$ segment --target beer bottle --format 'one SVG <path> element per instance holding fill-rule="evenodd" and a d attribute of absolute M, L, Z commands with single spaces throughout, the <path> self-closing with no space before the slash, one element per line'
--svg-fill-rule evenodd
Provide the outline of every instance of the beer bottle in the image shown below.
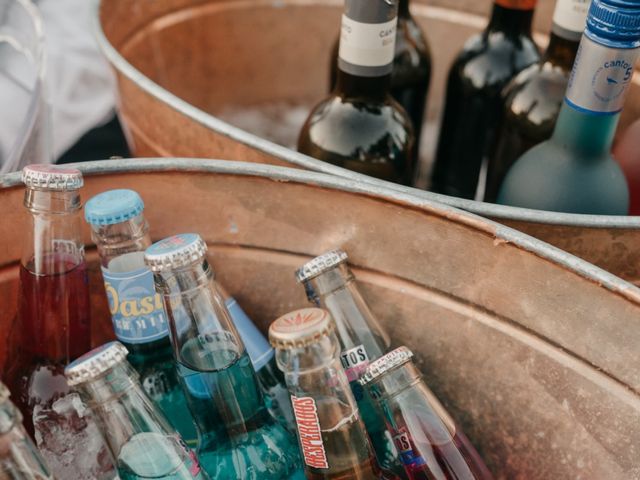
<path fill-rule="evenodd" d="M 53 480 L 42 458 L 22 425 L 22 415 L 9 398 L 10 394 L 9 389 L 4 384 L 0 383 L 0 478 L 8 480 Z"/>
<path fill-rule="evenodd" d="M 297 425 L 300 448 L 304 459 L 306 475 L 309 480 L 338 479 L 377 480 L 397 477 L 383 472 L 378 465 L 345 372 L 339 359 L 340 348 L 334 332 L 336 327 L 329 314 L 323 309 L 312 308 L 295 311 L 281 317 L 271 324 L 268 337 L 275 348 L 278 366 L 283 370 L 291 397 Z"/>
<path fill-rule="evenodd" d="M 504 106 L 495 146 L 488 162 L 486 187 L 484 201 L 496 202 L 498 190 L 509 168 L 526 151 L 550 137 L 562 104 L 570 73 L 585 26 L 590 0 L 557 0 L 553 17 L 553 22 L 549 45 L 541 61 L 527 68 L 517 75 L 507 86 L 503 92 Z"/>
<path fill-rule="evenodd" d="M 491 145 L 502 105 L 500 94 L 505 85 L 520 71 L 539 60 L 539 52 L 531 36 L 531 26 L 536 0 L 495 0 L 490 21 L 486 29 L 480 34 L 469 39 L 453 64 L 449 73 L 445 107 L 432 178 L 431 190 L 438 193 L 470 199 L 474 199 L 477 191 L 482 191 L 484 185 L 480 180 L 481 166 Z"/>
<path fill-rule="evenodd" d="M 97 247 L 100 258 L 103 277 L 116 338 L 129 350 L 128 360 L 140 375 L 140 381 L 147 394 L 159 407 L 185 441 L 195 444 L 197 435 L 178 376 L 173 357 L 168 328 L 161 296 L 156 294 L 152 273 L 144 263 L 144 250 L 151 245 L 148 224 L 144 216 L 144 203 L 140 196 L 133 190 L 118 189 L 104 192 L 90 199 L 85 206 L 85 218 L 92 228 L 92 238 Z"/>
<path fill-rule="evenodd" d="M 583 35 L 570 78 L 565 97 L 554 131 L 550 139 L 534 147 L 521 156 L 509 171 L 501 187 L 498 202 L 503 204 L 535 209 L 584 214 L 626 215 L 629 207 L 628 186 L 622 171 L 610 154 L 616 128 L 625 97 L 631 83 L 636 59 L 640 50 L 640 2 L 622 2 L 618 0 L 593 0 L 587 19 L 587 27 Z"/>
<path fill-rule="evenodd" d="M 348 256 L 343 250 L 333 250 L 313 259 L 296 272 L 297 280 L 303 284 L 310 302 L 329 311 L 337 326 L 336 332 L 340 347 L 340 359 L 348 379 L 380 464 L 385 469 L 391 471 L 400 476 L 405 475 L 393 444 L 386 431 L 383 419 L 377 412 L 371 399 L 362 388 L 358 381 L 370 362 L 384 355 L 389 349 L 390 339 L 369 309 L 358 289 L 353 275 L 347 264 Z"/>
<path fill-rule="evenodd" d="M 161 479 L 166 480 L 205 480 L 209 478 L 201 469 L 197 459 L 141 387 L 138 374 L 126 360 L 129 351 L 118 341 L 108 343 L 89 352 L 67 366 L 65 373 L 70 384 L 74 386 L 94 413 L 103 435 L 117 466 L 119 476 L 121 480 Z"/>
<path fill-rule="evenodd" d="M 206 257 L 207 246 L 197 234 L 183 234 L 170 237 L 154 244 L 145 251 L 145 261 L 154 273 L 156 291 L 162 295 L 171 331 L 171 339 L 179 373 L 189 406 L 199 432 L 198 456 L 204 469 L 214 479 L 303 479 L 304 475 L 293 435 L 269 414 L 257 377 L 244 345 L 233 323 Z"/>
<path fill-rule="evenodd" d="M 384 417 L 388 429 L 394 440 L 409 478 L 413 480 L 424 480 L 436 479 L 449 480 L 490 480 L 492 476 L 477 452 L 424 382 L 420 373 L 412 361 L 412 352 L 405 347 L 400 347 L 371 363 L 360 380 L 375 400 L 379 410 Z"/>
<path fill-rule="evenodd" d="M 313 108 L 299 135 L 298 151 L 316 158 L 361 173 L 394 182 L 411 184 L 414 174 L 413 167 L 415 140 L 410 118 L 404 110 L 390 95 L 390 83 L 393 66 L 398 4 L 396 0 L 345 0 L 345 8 L 342 21 L 336 86 L 330 95 Z"/>
<path fill-rule="evenodd" d="M 14 401 L 24 415 L 25 427 L 35 438 L 42 455 L 54 475 L 63 480 L 113 478 L 114 470 L 97 427 L 76 394 L 72 392 L 64 376 L 64 366 L 90 348 L 90 321 L 88 281 L 81 227 L 81 204 L 79 191 L 83 184 L 82 173 L 77 169 L 47 165 L 30 165 L 23 168 L 22 179 L 26 187 L 24 202 L 29 214 L 29 227 L 23 240 L 23 254 L 20 266 L 20 283 L 17 317 L 9 334 L 7 368 L 3 377 L 14 396 Z M 82 462 L 76 462 L 75 458 L 82 458 Z"/>

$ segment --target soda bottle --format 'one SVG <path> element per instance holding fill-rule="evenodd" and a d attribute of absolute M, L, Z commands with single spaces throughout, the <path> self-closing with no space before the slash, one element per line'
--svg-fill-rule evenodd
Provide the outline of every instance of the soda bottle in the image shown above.
<path fill-rule="evenodd" d="M 67 384 L 63 371 L 66 364 L 90 349 L 90 326 L 88 282 L 81 231 L 79 188 L 84 184 L 80 170 L 49 165 L 30 165 L 23 169 L 22 178 L 26 187 L 24 204 L 29 213 L 30 228 L 25 232 L 23 256 L 21 262 L 18 314 L 10 333 L 7 367 L 4 378 L 24 416 L 26 429 L 34 436 L 43 457 L 54 475 L 63 480 L 112 478 L 115 473 L 102 438 L 89 412 Z"/>
<path fill-rule="evenodd" d="M 384 416 L 387 427 L 393 438 L 409 478 L 413 480 L 431 479 L 446 480 L 478 479 L 489 480 L 492 476 L 473 446 L 456 425 L 447 412 L 423 381 L 420 373 L 411 360 L 413 355 L 411 351 L 405 347 L 399 347 L 370 364 L 367 370 L 360 380 L 361 384 L 366 386 Z"/>
<path fill-rule="evenodd" d="M 349 381 L 363 420 L 381 466 L 401 477 L 406 476 L 392 440 L 386 430 L 383 419 L 377 412 L 373 402 L 358 382 L 370 362 L 384 355 L 389 349 L 390 339 L 371 312 L 357 288 L 354 277 L 347 264 L 348 256 L 343 250 L 333 250 L 313 259 L 296 272 L 297 280 L 303 284 L 310 302 L 329 311 L 337 326 L 337 336 L 340 346 L 340 359 Z"/>
<path fill-rule="evenodd" d="M 278 366 L 283 370 L 291 397 L 298 430 L 298 437 L 308 479 L 354 479 L 363 480 L 396 479 L 395 475 L 382 471 L 377 461 L 345 372 L 339 359 L 340 347 L 335 332 L 337 326 L 325 309 L 309 308 L 295 311 L 281 317 L 271 324 L 268 337 L 275 348 Z"/>
<path fill-rule="evenodd" d="M 144 262 L 144 251 L 151 243 L 148 224 L 144 216 L 144 202 L 135 191 L 119 189 L 105 192 L 90 199 L 85 206 L 85 218 L 92 228 L 92 238 L 97 247 L 100 258 L 103 277 L 116 338 L 129 350 L 129 361 L 140 375 L 140 381 L 147 394 L 159 407 L 185 441 L 196 443 L 197 435 L 178 376 L 173 357 L 168 328 L 161 297 L 155 292 L 153 275 Z"/>
<path fill-rule="evenodd" d="M 0 478 L 8 480 L 53 480 L 35 446 L 22 425 L 22 415 L 16 407 L 10 400 L 10 391 L 4 384 L 0 383 Z"/>
<path fill-rule="evenodd" d="M 304 479 L 293 435 L 269 414 L 258 380 L 244 345 L 233 323 L 206 257 L 207 246 L 197 234 L 183 234 L 167 238 L 149 247 L 145 253 L 145 261 L 154 273 L 156 291 L 162 295 L 170 326 L 172 343 L 183 387 L 199 432 L 198 454 L 204 468 L 213 479 Z"/>
<path fill-rule="evenodd" d="M 73 385 L 93 411 L 116 464 L 121 480 L 163 479 L 168 480 L 208 480 L 208 476 L 202 470 L 195 455 L 186 445 L 141 387 L 138 374 L 127 361 L 128 350 L 118 341 L 108 343 L 89 352 L 67 366 L 65 371 L 69 384 Z"/>

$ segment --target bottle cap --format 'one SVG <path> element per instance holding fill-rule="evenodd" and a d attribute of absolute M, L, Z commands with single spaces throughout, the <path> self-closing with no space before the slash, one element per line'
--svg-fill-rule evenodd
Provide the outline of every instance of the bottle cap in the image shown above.
<path fill-rule="evenodd" d="M 150 269 L 154 272 L 160 272 L 174 269 L 189 265 L 198 261 L 205 257 L 207 250 L 207 246 L 200 236 L 192 233 L 171 236 L 152 245 L 145 251 L 145 262 Z"/>
<path fill-rule="evenodd" d="M 296 279 L 301 283 L 316 277 L 323 273 L 332 269 L 348 260 L 348 255 L 343 250 L 337 249 L 323 254 L 309 261 L 296 271 Z"/>
<path fill-rule="evenodd" d="M 29 188 L 58 191 L 68 191 L 80 189 L 83 185 L 83 180 L 82 173 L 78 169 L 46 164 L 32 164 L 23 168 L 22 173 L 22 182 Z"/>
<path fill-rule="evenodd" d="M 277 319 L 270 325 L 269 332 L 269 340 L 272 346 L 283 349 L 303 347 L 317 341 L 323 336 L 329 335 L 336 328 L 333 320 L 327 311 L 319 308 L 306 308 L 291 312 Z"/>
<path fill-rule="evenodd" d="M 402 346 L 386 354 L 369 364 L 364 374 L 360 377 L 359 382 L 363 386 L 375 380 L 389 371 L 410 361 L 414 354 L 406 347 Z"/>
<path fill-rule="evenodd" d="M 593 39 L 609 46 L 620 48 L 635 48 L 640 46 L 640 0 L 593 0 L 588 14 L 586 34 Z"/>
<path fill-rule="evenodd" d="M 9 389 L 4 383 L 0 382 L 0 404 L 3 403 L 9 399 L 11 394 Z"/>
<path fill-rule="evenodd" d="M 136 191 L 125 189 L 118 189 L 104 192 L 93 197 L 85 204 L 85 218 L 88 223 L 94 225 L 111 225 L 124 222 L 141 214 L 144 209 L 144 204 L 142 199 Z"/>
<path fill-rule="evenodd" d="M 67 366 L 64 372 L 69 384 L 73 386 L 89 381 L 101 375 L 119 363 L 126 359 L 129 351 L 119 341 L 113 341 L 96 348 L 78 358 Z"/>

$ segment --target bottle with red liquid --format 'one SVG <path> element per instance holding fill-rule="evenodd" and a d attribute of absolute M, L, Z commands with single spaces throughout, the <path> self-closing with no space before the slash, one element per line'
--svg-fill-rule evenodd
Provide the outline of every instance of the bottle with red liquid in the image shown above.
<path fill-rule="evenodd" d="M 460 430 L 444 408 L 423 381 L 420 373 L 412 361 L 413 353 L 405 347 L 399 347 L 371 363 L 359 381 L 369 392 L 376 402 L 385 419 L 388 431 L 392 436 L 407 474 L 411 480 L 492 480 L 492 475 L 471 443 Z"/>
<path fill-rule="evenodd" d="M 76 393 L 72 392 L 64 376 L 64 366 L 90 349 L 90 325 L 88 281 L 81 231 L 81 204 L 79 190 L 84 184 L 80 170 L 46 165 L 31 165 L 24 168 L 22 178 L 26 188 L 24 204 L 29 212 L 29 227 L 24 234 L 24 249 L 20 267 L 20 284 L 18 314 L 10 333 L 7 367 L 3 378 L 13 393 L 15 402 L 24 415 L 25 427 L 35 438 L 37 445 L 55 477 L 67 480 L 114 478 L 115 473 L 103 440 L 91 415 Z"/>

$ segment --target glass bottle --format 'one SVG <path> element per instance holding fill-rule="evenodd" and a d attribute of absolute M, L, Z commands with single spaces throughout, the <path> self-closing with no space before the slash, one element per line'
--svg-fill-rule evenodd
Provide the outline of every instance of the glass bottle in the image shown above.
<path fill-rule="evenodd" d="M 390 84 L 393 65 L 397 18 L 397 0 L 345 0 L 345 9 L 343 14 L 336 85 L 332 93 L 313 108 L 299 135 L 298 150 L 310 156 L 354 171 L 397 183 L 410 184 L 413 179 L 415 138 L 410 118 L 404 110 L 390 95 Z"/>
<path fill-rule="evenodd" d="M 358 289 L 353 275 L 347 264 L 348 256 L 343 250 L 333 250 L 313 259 L 296 272 L 297 280 L 303 284 L 310 302 L 329 311 L 336 324 L 336 332 L 340 347 L 340 358 L 380 464 L 385 469 L 393 472 L 400 476 L 404 476 L 404 471 L 393 443 L 386 430 L 383 419 L 377 412 L 371 399 L 358 382 L 370 362 L 384 355 L 389 349 L 390 339 L 370 310 Z"/>
<path fill-rule="evenodd" d="M 493 152 L 489 157 L 484 201 L 496 202 L 499 188 L 508 170 L 518 158 L 528 150 L 551 136 L 561 107 L 571 71 L 585 26 L 590 0 L 557 0 L 553 17 L 553 23 L 548 47 L 541 61 L 520 72 L 503 90 L 504 108 Z"/>
<path fill-rule="evenodd" d="M 27 431 L 33 435 L 43 457 L 54 475 L 63 480 L 113 478 L 114 470 L 99 432 L 88 411 L 66 382 L 63 371 L 66 364 L 90 348 L 90 321 L 88 281 L 81 227 L 79 188 L 84 184 L 80 170 L 49 165 L 29 165 L 23 169 L 22 179 L 26 187 L 24 204 L 29 213 L 29 227 L 25 234 L 20 270 L 20 282 L 18 314 L 10 332 L 7 368 L 3 378 L 14 395 L 14 401 L 23 413 Z M 75 461 L 82 454 L 83 462 Z"/>
<path fill-rule="evenodd" d="M 420 373 L 411 360 L 413 355 L 411 351 L 405 347 L 400 347 L 371 363 L 359 382 L 367 388 L 383 415 L 388 429 L 399 451 L 406 471 L 411 480 L 475 480 L 489 480 L 494 478 L 471 443 L 459 429 L 447 412 L 423 381 Z"/>
<path fill-rule="evenodd" d="M 640 118 L 626 128 L 614 146 L 613 156 L 623 170 L 628 184 L 630 196 L 630 202 L 629 215 L 640 216 Z"/>
<path fill-rule="evenodd" d="M 505 85 L 520 71 L 539 60 L 539 52 L 531 36 L 531 26 L 536 0 L 495 0 L 489 24 L 483 32 L 469 39 L 451 67 L 448 80 L 445 106 L 430 190 L 439 193 L 473 200 L 485 187 L 480 178 L 481 168 L 493 140 L 502 105 L 500 94 Z"/>
<path fill-rule="evenodd" d="M 89 352 L 67 366 L 65 373 L 70 384 L 74 386 L 94 413 L 103 436 L 116 463 L 120 480 L 160 479 L 165 480 L 205 480 L 209 478 L 202 470 L 194 453 L 190 451 L 180 436 L 171 426 L 165 417 L 146 394 L 140 384 L 138 374 L 127 361 L 128 350 L 118 341 L 108 343 Z"/>
<path fill-rule="evenodd" d="M 9 390 L 4 384 L 0 383 L 0 478 L 8 480 L 53 480 L 44 462 L 28 434 L 22 425 L 22 415 L 13 403 L 9 400 L 10 394 Z"/>
<path fill-rule="evenodd" d="M 179 380 L 169 336 L 169 331 L 161 296 L 155 293 L 153 274 L 144 263 L 144 250 L 151 245 L 148 224 L 144 216 L 144 202 L 134 190 L 119 189 L 104 192 L 91 198 L 85 206 L 85 218 L 92 228 L 92 238 L 98 249 L 103 277 L 116 338 L 129 350 L 129 361 L 139 374 L 141 383 L 147 394 L 158 406 L 187 443 L 195 445 L 197 434 Z"/>
<path fill-rule="evenodd" d="M 335 333 L 335 324 L 328 313 L 323 309 L 311 308 L 294 311 L 271 323 L 269 337 L 276 350 L 277 363 L 284 373 L 291 397 L 298 428 L 299 445 L 304 459 L 307 478 L 312 480 L 329 479 L 345 479 L 370 480 L 398 478 L 394 475 L 385 473 L 380 469 L 368 437 L 346 375 L 339 358 L 340 348 Z"/>
<path fill-rule="evenodd" d="M 587 24 L 570 78 L 565 97 L 552 137 L 548 140 L 534 147 L 521 156 L 509 171 L 500 189 L 498 202 L 502 204 L 542 210 L 584 214 L 626 215 L 629 207 L 628 187 L 622 171 L 610 154 L 614 135 L 626 94 L 631 83 L 635 62 L 640 51 L 640 3 L 615 0 L 593 0 L 588 15 Z"/>
<path fill-rule="evenodd" d="M 398 7 L 398 17 L 393 65 L 393 70 L 391 78 L 391 95 L 404 109 L 412 121 L 415 137 L 414 157 L 417 163 L 427 96 L 431 79 L 432 61 L 431 49 L 426 37 L 410 12 L 409 0 L 399 0 Z M 335 42 L 332 52 L 330 67 L 330 83 L 331 89 L 335 88 L 338 67 L 339 39 Z M 418 165 L 413 165 L 414 172 Z"/>
<path fill-rule="evenodd" d="M 197 234 L 183 234 L 170 237 L 149 247 L 145 253 L 145 261 L 154 273 L 156 291 L 162 295 L 171 331 L 171 339 L 182 383 L 199 435 L 198 455 L 202 465 L 212 479 L 304 479 L 293 435 L 269 414 L 258 380 L 244 345 L 233 323 L 206 257 L 207 246 Z"/>

